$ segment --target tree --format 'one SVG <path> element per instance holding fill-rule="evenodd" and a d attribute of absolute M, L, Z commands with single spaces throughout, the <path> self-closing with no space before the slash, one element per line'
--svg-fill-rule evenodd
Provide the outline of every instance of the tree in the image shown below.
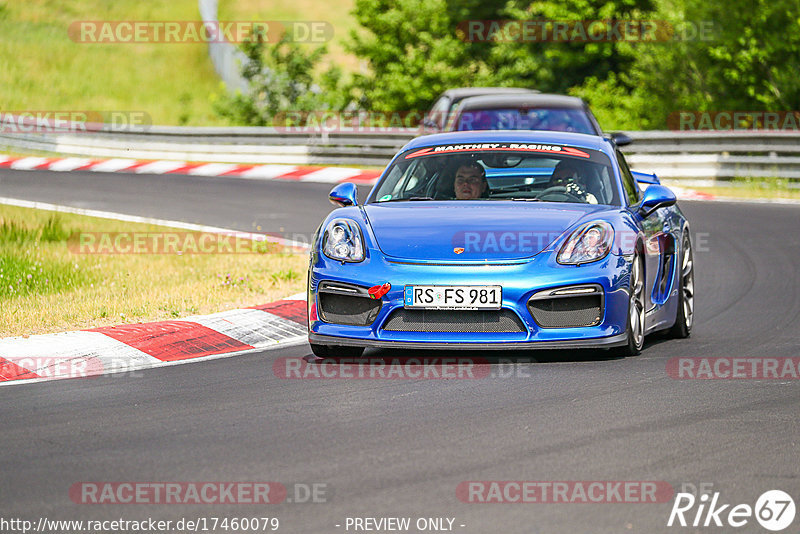
<path fill-rule="evenodd" d="M 339 90 L 340 72 L 336 69 L 330 69 L 322 75 L 319 84 L 314 80 L 314 71 L 326 52 L 324 46 L 307 52 L 287 34 L 273 45 L 266 45 L 263 34 L 258 34 L 255 38 L 244 42 L 241 47 L 248 60 L 242 65 L 242 75 L 250 84 L 246 94 L 238 92 L 217 97 L 213 104 L 218 114 L 229 119 L 232 123 L 255 126 L 271 125 L 274 116 L 287 111 L 313 111 L 342 108 L 345 104 L 343 93 Z"/>
<path fill-rule="evenodd" d="M 490 62 L 500 78 L 507 79 L 516 79 L 524 85 L 534 87 L 544 92 L 565 93 L 574 87 L 582 85 L 589 77 L 604 79 L 611 73 L 625 72 L 632 65 L 635 56 L 625 42 L 610 39 L 594 40 L 588 34 L 592 21 L 643 20 L 653 18 L 654 7 L 651 0 L 579 0 L 526 2 L 519 0 L 510 0 L 504 11 L 506 18 L 522 23 L 529 22 L 553 21 L 572 23 L 577 31 L 570 31 L 556 39 L 542 40 L 541 35 L 515 40 L 501 40 L 492 51 Z M 587 37 L 583 38 L 583 31 L 587 31 Z"/>
<path fill-rule="evenodd" d="M 509 84 L 496 78 L 484 60 L 491 54 L 491 43 L 468 43 L 456 32 L 459 21 L 472 17 L 497 17 L 497 8 L 485 7 L 489 3 L 470 0 L 459 2 L 452 0 L 356 0 L 354 14 L 362 27 L 361 31 L 352 32 L 348 50 L 367 61 L 370 73 L 356 75 L 351 86 L 362 107 L 378 111 L 417 110 L 427 108 L 439 93 L 452 87 L 500 83 Z"/>
<path fill-rule="evenodd" d="M 668 126 L 668 117 L 681 111 L 783 111 L 798 110 L 800 103 L 800 6 L 796 0 L 778 0 L 774 3 L 763 0 L 734 0 L 723 5 L 699 0 L 676 0 L 661 5 L 657 16 L 669 21 L 677 31 L 673 40 L 655 43 L 624 44 L 635 59 L 627 69 L 605 79 L 595 76 L 571 91 L 590 101 L 595 109 L 604 108 L 605 114 L 616 119 L 614 128 L 664 128 Z"/>
<path fill-rule="evenodd" d="M 631 53 L 612 42 L 550 42 L 496 39 L 492 31 L 464 32 L 471 20 L 489 27 L 489 21 L 519 22 L 542 19 L 580 21 L 642 17 L 653 10 L 651 0 L 616 0 L 609 2 L 598 0 L 547 1 L 534 3 L 511 0 L 506 5 L 474 0 L 376 0 L 357 0 L 354 13 L 364 31 L 352 33 L 350 51 L 368 62 L 370 73 L 356 76 L 352 85 L 363 106 L 381 110 L 419 109 L 428 107 L 439 93 L 448 88 L 463 86 L 493 85 L 537 88 L 545 92 L 565 92 L 592 76 L 606 77 L 608 73 L 626 70 L 634 62 Z"/>

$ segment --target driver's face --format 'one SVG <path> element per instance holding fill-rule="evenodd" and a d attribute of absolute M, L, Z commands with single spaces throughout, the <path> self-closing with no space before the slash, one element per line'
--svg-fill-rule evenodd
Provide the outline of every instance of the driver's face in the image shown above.
<path fill-rule="evenodd" d="M 486 189 L 487 185 L 482 174 L 477 168 L 463 166 L 458 168 L 455 177 L 455 190 L 456 198 L 462 200 L 480 198 Z"/>

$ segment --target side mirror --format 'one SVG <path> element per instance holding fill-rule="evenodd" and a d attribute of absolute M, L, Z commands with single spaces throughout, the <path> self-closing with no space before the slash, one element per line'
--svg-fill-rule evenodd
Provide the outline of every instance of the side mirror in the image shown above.
<path fill-rule="evenodd" d="M 617 146 L 623 146 L 631 144 L 634 140 L 626 134 L 619 132 L 611 134 L 611 138 Z"/>
<path fill-rule="evenodd" d="M 642 217 L 647 217 L 659 208 L 675 205 L 677 199 L 674 193 L 667 187 L 660 185 L 650 185 L 645 191 L 638 210 Z"/>
<path fill-rule="evenodd" d="M 331 203 L 339 207 L 343 207 L 358 204 L 357 199 L 357 189 L 355 184 L 350 182 L 347 182 L 339 184 L 332 189 L 329 194 L 329 199 Z"/>

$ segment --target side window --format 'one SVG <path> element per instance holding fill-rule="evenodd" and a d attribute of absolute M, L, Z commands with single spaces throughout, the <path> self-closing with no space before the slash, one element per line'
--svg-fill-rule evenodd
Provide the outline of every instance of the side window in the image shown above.
<path fill-rule="evenodd" d="M 445 121 L 447 117 L 447 112 L 450 105 L 450 99 L 447 97 L 441 97 L 434 105 L 431 110 L 428 118 L 437 124 L 440 129 L 444 126 Z"/>
<path fill-rule="evenodd" d="M 639 191 L 637 183 L 632 174 L 621 152 L 618 149 L 616 152 L 617 158 L 621 172 L 623 185 L 628 202 L 629 205 L 636 205 L 639 201 Z"/>
<path fill-rule="evenodd" d="M 447 116 L 447 121 L 444 127 L 444 131 L 448 132 L 454 130 L 454 125 L 458 112 L 461 102 L 453 103 L 450 107 Z"/>

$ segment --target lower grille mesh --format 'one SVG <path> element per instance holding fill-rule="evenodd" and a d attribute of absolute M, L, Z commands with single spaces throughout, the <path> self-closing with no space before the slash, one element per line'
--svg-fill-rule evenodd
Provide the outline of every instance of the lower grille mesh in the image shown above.
<path fill-rule="evenodd" d="M 529 301 L 529 309 L 534 319 L 539 326 L 546 328 L 561 328 L 591 326 L 599 324 L 601 316 L 601 295 L 589 295 L 564 298 L 556 298 L 533 300 Z"/>
<path fill-rule="evenodd" d="M 361 296 L 354 296 L 320 292 L 319 297 L 320 306 L 319 311 L 322 319 L 326 322 L 345 325 L 366 326 L 372 323 L 380 311 L 382 303 L 380 299 L 372 299 Z"/>
<path fill-rule="evenodd" d="M 505 333 L 516 332 L 525 333 L 526 329 L 515 313 L 509 310 L 485 310 L 481 311 L 473 310 L 464 311 L 456 310 L 428 310 L 398 309 L 392 313 L 382 329 L 390 331 L 433 332 L 456 332 L 460 333 L 475 332 L 501 332 Z"/>

